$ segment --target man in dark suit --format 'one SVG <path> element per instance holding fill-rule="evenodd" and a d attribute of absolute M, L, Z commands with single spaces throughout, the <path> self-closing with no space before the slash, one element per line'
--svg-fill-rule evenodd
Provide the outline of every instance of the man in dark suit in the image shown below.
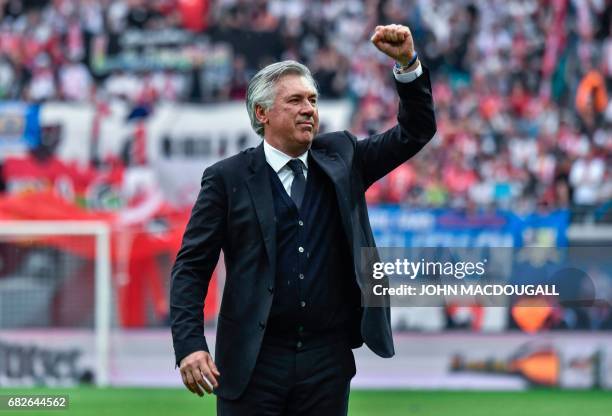
<path fill-rule="evenodd" d="M 219 415 L 347 415 L 350 380 L 356 372 L 352 349 L 365 344 L 378 355 L 389 358 L 394 355 L 389 308 L 362 305 L 361 291 L 368 285 L 359 269 L 361 248 L 375 245 L 368 218 L 365 191 L 371 184 L 417 153 L 432 137 L 436 129 L 428 70 L 422 67 L 414 50 L 411 32 L 403 25 L 378 26 L 371 42 L 398 63 L 393 70 L 400 101 L 397 126 L 360 141 L 347 131 L 318 135 L 317 91 L 309 70 L 293 60 L 271 64 L 256 74 L 248 86 L 247 108 L 254 130 L 265 139 L 262 144 L 208 167 L 203 174 L 201 190 L 194 207 L 172 273 L 171 306 L 172 332 L 177 365 L 187 388 L 198 395 L 214 392 L 217 396 L 217 410 Z M 221 249 L 224 253 L 227 275 L 217 326 L 216 359 L 212 360 L 203 331 L 203 301 Z"/>

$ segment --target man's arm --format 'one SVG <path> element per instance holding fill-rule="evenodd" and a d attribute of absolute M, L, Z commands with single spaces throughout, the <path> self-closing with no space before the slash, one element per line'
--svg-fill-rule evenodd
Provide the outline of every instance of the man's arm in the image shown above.
<path fill-rule="evenodd" d="M 372 41 L 377 48 L 394 59 L 399 63 L 400 69 L 394 71 L 396 87 L 400 98 L 398 117 L 398 125 L 387 131 L 357 142 L 356 156 L 363 175 L 365 189 L 415 154 L 435 135 L 436 126 L 429 74 L 428 70 L 422 67 L 415 53 L 412 37 L 407 27 L 398 25 L 377 26 L 376 32 L 372 37 Z M 417 58 L 411 63 L 413 57 Z"/>
<path fill-rule="evenodd" d="M 172 270 L 172 281 L 170 299 L 170 310 L 172 334 L 177 366 L 180 366 L 183 381 L 187 388 L 198 395 L 203 395 L 198 385 L 210 393 L 212 389 L 202 378 L 202 373 L 217 388 L 217 382 L 215 376 L 219 374 L 210 356 L 203 330 L 204 317 L 203 312 L 204 301 L 212 274 L 217 263 L 224 240 L 226 224 L 227 200 L 222 180 L 213 168 L 209 168 L 203 173 L 202 185 L 184 234 L 182 244 Z"/>

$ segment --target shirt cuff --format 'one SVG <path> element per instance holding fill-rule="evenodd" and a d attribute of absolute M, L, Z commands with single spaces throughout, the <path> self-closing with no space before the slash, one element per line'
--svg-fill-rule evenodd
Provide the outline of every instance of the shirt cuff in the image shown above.
<path fill-rule="evenodd" d="M 413 81 L 420 76 L 423 72 L 423 70 L 420 61 L 417 66 L 414 70 L 406 72 L 401 72 L 396 68 L 394 67 L 393 71 L 395 78 L 398 82 L 405 83 L 409 83 Z"/>

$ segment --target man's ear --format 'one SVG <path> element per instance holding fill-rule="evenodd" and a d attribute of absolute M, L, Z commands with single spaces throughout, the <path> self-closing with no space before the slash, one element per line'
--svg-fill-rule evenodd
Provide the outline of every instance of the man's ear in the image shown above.
<path fill-rule="evenodd" d="M 267 110 L 263 108 L 260 104 L 256 104 L 255 109 L 255 115 L 258 121 L 263 124 L 266 124 L 268 120 L 267 114 Z"/>

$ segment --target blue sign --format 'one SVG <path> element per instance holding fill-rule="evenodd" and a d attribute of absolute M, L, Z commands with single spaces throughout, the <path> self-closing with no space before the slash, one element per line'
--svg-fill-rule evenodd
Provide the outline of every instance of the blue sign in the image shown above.
<path fill-rule="evenodd" d="M 13 152 L 19 152 L 36 147 L 40 144 L 40 105 L 36 104 L 30 104 L 19 102 L 5 102 L 0 104 L 0 157 Z"/>
<path fill-rule="evenodd" d="M 569 222 L 569 213 L 566 209 L 547 213 L 534 213 L 527 216 L 522 216 L 506 211 L 476 212 L 471 213 L 447 209 L 409 209 L 394 205 L 369 207 L 369 215 L 376 242 L 379 247 L 486 247 L 563 246 L 567 245 L 567 229 Z"/>

